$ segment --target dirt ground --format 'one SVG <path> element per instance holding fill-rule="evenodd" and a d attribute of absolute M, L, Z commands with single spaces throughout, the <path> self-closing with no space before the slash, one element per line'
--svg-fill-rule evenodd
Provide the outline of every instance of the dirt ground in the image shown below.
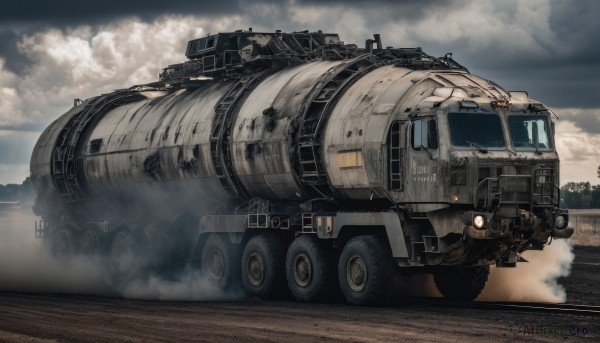
<path fill-rule="evenodd" d="M 559 279 L 559 283 L 565 287 L 567 294 L 567 303 L 600 306 L 600 246 L 574 246 L 575 261 L 573 262 L 570 276 Z"/>
<path fill-rule="evenodd" d="M 598 317 L 573 315 L 444 307 L 433 304 L 404 303 L 396 299 L 393 305 L 378 308 L 356 307 L 339 304 L 307 304 L 288 301 L 261 301 L 255 299 L 225 302 L 187 302 L 131 300 L 94 296 L 43 294 L 0 293 L 0 341 L 21 341 L 36 342 L 59 341 L 105 342 L 120 341 L 140 342 L 153 341 L 189 341 L 226 342 L 267 341 L 274 342 L 359 341 L 366 342 L 389 341 L 459 341 L 463 342 L 528 340 L 543 341 L 555 341 L 567 339 L 572 341 L 587 340 L 596 341 L 600 340 L 600 321 Z M 568 303 L 600 305 L 600 247 L 575 247 L 575 259 L 570 277 L 560 279 L 560 283 L 566 287 Z"/>

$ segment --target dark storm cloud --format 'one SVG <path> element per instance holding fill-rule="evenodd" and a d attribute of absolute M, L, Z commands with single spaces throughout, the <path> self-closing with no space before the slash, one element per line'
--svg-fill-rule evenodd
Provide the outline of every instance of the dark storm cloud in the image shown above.
<path fill-rule="evenodd" d="M 20 74 L 33 62 L 18 50 L 17 42 L 23 34 L 32 34 L 52 27 L 62 29 L 73 26 L 82 25 L 94 26 L 129 17 L 137 17 L 146 21 L 150 21 L 158 16 L 170 14 L 207 16 L 229 14 L 238 12 L 243 1 L 231 0 L 209 1 L 179 0 L 163 1 L 159 0 L 149 1 L 132 0 L 128 1 L 116 0 L 92 1 L 83 1 L 61 0 L 49 1 L 12 0 L 3 2 L 0 11 L 0 55 L 5 61 L 5 68 L 13 73 Z"/>
<path fill-rule="evenodd" d="M 49 123 L 43 122 L 44 123 L 38 122 L 34 123 L 28 122 L 27 123 L 23 123 L 15 125 L 4 125 L 0 124 L 0 131 L 24 132 L 30 132 L 34 133 L 41 132 L 44 128 L 48 126 Z"/>
<path fill-rule="evenodd" d="M 22 54 L 18 51 L 17 44 L 19 37 L 15 32 L 11 31 L 0 31 L 0 55 L 5 61 L 4 67 L 8 70 L 15 73 L 21 73 L 32 61 L 27 57 Z"/>
<path fill-rule="evenodd" d="M 596 43 L 600 34 L 600 21 L 598 17 L 600 13 L 600 1 L 594 0 L 581 0 L 577 1 L 553 0 L 550 4 L 550 15 L 548 23 L 550 28 L 555 35 L 555 40 L 543 44 L 545 51 L 521 51 L 510 59 L 494 59 L 492 53 L 479 62 L 491 61 L 487 65 L 492 68 L 503 68 L 516 61 L 520 62 L 513 68 L 534 69 L 541 69 L 558 66 L 573 67 L 585 67 L 591 70 L 600 65 L 600 45 Z M 540 15 L 539 21 L 545 20 Z"/>
<path fill-rule="evenodd" d="M 334 6 L 355 7 L 364 10 L 373 10 L 382 9 L 392 18 L 409 22 L 418 20 L 424 17 L 433 9 L 450 8 L 458 5 L 459 0 L 405 0 L 401 1 L 395 0 L 296 0 L 294 3 L 298 5 L 306 5 L 326 7 L 327 6 Z"/>
<path fill-rule="evenodd" d="M 175 0 L 121 1 L 112 0 L 87 2 L 62 0 L 52 1 L 22 1 L 4 1 L 0 16 L 0 56 L 6 60 L 5 68 L 20 75 L 32 62 L 18 50 L 16 43 L 23 33 L 30 33 L 50 27 L 65 28 L 83 24 L 95 26 L 134 16 L 145 21 L 150 21 L 160 16 L 172 14 L 207 18 L 232 15 L 241 16 L 244 24 L 258 28 L 305 29 L 292 20 L 291 8 L 315 7 L 325 12 L 333 7 L 353 10 L 361 16 L 369 33 L 381 33 L 385 44 L 402 45 L 402 42 L 394 42 L 394 32 L 385 31 L 390 23 L 398 23 L 409 30 L 417 24 L 434 16 L 442 20 L 450 13 L 464 13 L 464 17 L 456 16 L 454 21 L 475 21 L 475 17 L 484 18 L 491 24 L 513 19 L 524 3 L 516 1 L 493 1 L 490 12 L 475 13 L 467 11 L 474 3 L 464 0 L 443 1 L 345 0 L 299 0 L 277 1 L 227 0 L 199 1 Z M 527 90 L 532 96 L 554 107 L 578 107 L 591 108 L 600 107 L 600 44 L 595 44 L 600 31 L 600 1 L 590 0 L 571 1 L 551 0 L 549 18 L 542 2 L 534 3 L 531 16 L 515 22 L 514 26 L 524 25 L 532 39 L 531 46 L 510 46 L 498 49 L 492 37 L 472 42 L 486 24 L 479 21 L 456 38 L 445 41 L 428 41 L 419 36 L 419 31 L 410 31 L 416 36 L 415 41 L 428 52 L 438 56 L 451 51 L 458 60 L 474 72 L 498 82 L 507 88 Z M 320 27 L 305 27 L 309 29 L 324 29 L 329 31 L 339 23 L 349 19 L 343 17 L 325 16 Z M 537 21 L 548 24 L 553 39 L 545 39 L 544 26 L 527 26 L 527 21 Z M 262 3 L 278 9 L 274 13 L 251 10 Z M 367 37 L 352 37 L 354 43 L 362 44 Z M 451 31 L 457 29 L 441 26 L 434 28 L 420 28 Z M 348 31 L 338 33 L 349 43 Z M 505 37 L 506 42 L 520 37 Z"/>
<path fill-rule="evenodd" d="M 16 134 L 2 135 L 0 131 L 0 165 L 16 165 L 29 163 L 30 156 L 35 142 L 29 135 L 14 135 Z"/>
<path fill-rule="evenodd" d="M 89 25 L 93 27 L 129 17 L 136 17 L 144 21 L 151 21 L 159 16 L 170 15 L 189 15 L 208 18 L 215 16 L 231 15 L 243 13 L 243 7 L 248 4 L 265 3 L 281 3 L 275 0 L 252 1 L 248 0 L 226 0 L 208 1 L 186 0 L 113 0 L 91 1 L 55 0 L 54 1 L 11 0 L 3 2 L 0 11 L 0 56 L 6 61 L 5 68 L 12 72 L 20 74 L 33 62 L 18 50 L 17 41 L 23 34 L 31 34 L 51 28 L 63 29 L 80 25 Z"/>
<path fill-rule="evenodd" d="M 508 90 L 524 90 L 528 92 L 530 97 L 539 101 L 553 108 L 577 107 L 582 108 L 595 108 L 600 107 L 600 76 L 597 69 L 600 65 L 559 63 L 526 67 L 513 63 L 502 68 L 488 67 L 480 65 L 476 68 L 470 68 L 471 72 L 494 81 Z M 459 58 L 460 62 L 470 67 L 474 64 Z M 469 56 L 464 57 L 469 60 Z M 531 62 L 526 60 L 526 64 Z M 596 129 L 600 130 L 600 126 Z"/>
<path fill-rule="evenodd" d="M 457 40 L 444 44 L 436 43 L 423 46 L 428 51 L 436 51 L 438 55 L 446 51 L 454 51 L 454 57 L 469 68 L 472 72 L 493 80 L 509 89 L 518 90 L 527 90 L 531 96 L 553 107 L 600 108 L 600 46 L 597 42 L 600 35 L 600 1 L 590 0 L 573 1 L 555 0 L 550 2 L 550 17 L 545 19 L 543 9 L 533 13 L 528 19 L 548 24 L 552 39 L 542 33 L 541 25 L 525 33 L 532 37 L 531 48 L 516 45 L 507 49 L 496 45 L 492 37 L 488 46 L 474 47 L 468 35 Z M 505 2 L 494 2 L 494 10 L 499 12 L 495 16 L 500 18 L 500 12 L 513 18 L 517 10 L 517 5 L 507 7 Z M 592 132 L 600 132 L 600 124 L 588 130 Z M 520 36 L 506 38 L 518 41 Z M 517 21 L 515 25 L 527 24 Z M 473 27 L 474 33 L 478 27 Z"/>
<path fill-rule="evenodd" d="M 172 0 L 168 1 L 158 0 L 124 0 L 84 1 L 63 0 L 45 1 L 10 0 L 4 2 L 0 16 L 0 22 L 44 22 L 59 26 L 100 23 L 123 17 L 135 16 L 145 20 L 150 20 L 158 16 L 169 14 L 209 16 L 215 15 L 238 14 L 250 5 L 263 4 L 272 4 L 281 7 L 285 7 L 291 4 L 300 5 L 317 5 L 321 6 L 340 5 L 351 7 L 367 7 L 371 8 L 391 6 L 406 10 L 397 14 L 403 17 L 413 17 L 416 13 L 425 14 L 426 10 L 432 6 L 449 6 L 453 1 L 432 0 L 428 1 L 411 0 L 399 1 L 389 0 L 385 1 L 379 0 L 366 1 L 362 0 L 328 1 L 300 0 L 293 1 L 263 0 L 254 1 L 250 0 L 218 0 L 208 1 L 186 0 Z"/>
<path fill-rule="evenodd" d="M 600 110 L 587 110 L 580 111 L 570 110 L 566 110 L 561 112 L 557 113 L 561 120 L 567 120 L 572 122 L 578 127 L 584 130 L 593 134 L 600 134 Z"/>
<path fill-rule="evenodd" d="M 37 1 L 19 0 L 4 2 L 0 14 L 0 22 L 48 23 L 60 27 L 71 25 L 104 23 L 119 18 L 135 16 L 145 20 L 150 20 L 158 16 L 167 14 L 196 15 L 204 16 L 235 13 L 240 9 L 240 5 L 243 1 L 228 0 L 210 1 L 178 0 L 163 1 L 159 0 L 149 1 L 131 0 L 76 1 L 69 0 Z"/>

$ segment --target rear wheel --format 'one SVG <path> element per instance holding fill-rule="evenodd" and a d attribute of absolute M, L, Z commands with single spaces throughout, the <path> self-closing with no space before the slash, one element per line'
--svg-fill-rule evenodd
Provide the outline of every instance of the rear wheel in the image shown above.
<path fill-rule="evenodd" d="M 126 230 L 116 232 L 112 240 L 110 254 L 110 258 L 109 262 L 110 270 L 115 282 L 119 283 L 135 274 L 139 263 L 139 255 L 138 257 L 139 250 L 132 232 Z"/>
<path fill-rule="evenodd" d="M 357 236 L 350 240 L 345 246 L 340 256 L 338 267 L 338 274 L 341 290 L 348 303 L 356 305 L 375 305 L 384 303 L 390 296 L 393 284 L 393 276 L 394 270 L 393 259 L 388 247 L 381 240 L 375 236 Z"/>
<path fill-rule="evenodd" d="M 288 249 L 286 261 L 286 273 L 288 286 L 295 299 L 301 301 L 314 301 L 325 300 L 327 296 L 332 293 L 332 289 L 337 288 L 335 268 L 332 257 L 321 243 L 315 235 L 303 235 L 296 238 L 291 244 Z"/>
<path fill-rule="evenodd" d="M 206 241 L 203 248 L 201 261 L 202 269 L 206 276 L 217 285 L 221 290 L 233 285 L 235 279 L 239 277 L 239 256 L 238 252 L 225 236 L 217 234 L 211 234 Z"/>
<path fill-rule="evenodd" d="M 80 235 L 79 240 L 79 253 L 85 256 L 99 256 L 103 253 L 102 240 L 100 234 L 97 230 L 93 229 L 87 229 Z"/>
<path fill-rule="evenodd" d="M 284 259 L 285 257 L 281 243 L 277 237 L 273 235 L 258 235 L 251 238 L 246 245 L 242 258 L 242 278 L 243 284 L 247 292 L 260 298 L 264 299 L 271 298 L 284 293 L 286 289 L 285 284 L 285 270 Z"/>
<path fill-rule="evenodd" d="M 76 248 L 75 243 L 74 232 L 70 229 L 64 227 L 55 231 L 51 236 L 49 244 L 49 250 L 53 256 L 61 258 L 65 258 L 74 255 Z"/>
<path fill-rule="evenodd" d="M 450 267 L 442 269 L 434 273 L 434 280 L 437 288 L 444 297 L 451 300 L 472 301 L 479 295 L 485 286 L 489 275 L 489 266 L 478 266 L 474 267 L 456 268 Z"/>

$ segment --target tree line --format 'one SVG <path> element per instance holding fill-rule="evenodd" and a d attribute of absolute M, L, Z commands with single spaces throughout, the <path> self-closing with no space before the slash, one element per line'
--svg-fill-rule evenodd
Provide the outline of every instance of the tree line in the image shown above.
<path fill-rule="evenodd" d="M 566 208 L 582 209 L 595 208 L 600 208 L 600 185 L 593 185 L 589 182 L 570 182 L 561 187 L 561 207 Z"/>
<path fill-rule="evenodd" d="M 30 177 L 27 177 L 22 184 L 8 184 L 4 185 L 0 184 L 0 202 L 12 202 L 16 201 L 25 202 L 31 202 L 35 197 L 35 191 L 32 184 Z"/>

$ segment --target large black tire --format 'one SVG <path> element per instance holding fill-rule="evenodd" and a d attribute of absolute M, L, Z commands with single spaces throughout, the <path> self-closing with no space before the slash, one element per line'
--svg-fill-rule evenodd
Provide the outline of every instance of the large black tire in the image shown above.
<path fill-rule="evenodd" d="M 388 246 L 381 240 L 375 236 L 366 235 L 356 237 L 350 240 L 345 246 L 340 256 L 338 267 L 338 274 L 341 291 L 349 304 L 358 305 L 379 305 L 385 303 L 390 297 L 393 285 L 394 266 L 392 256 Z"/>
<path fill-rule="evenodd" d="M 139 271 L 140 255 L 140 248 L 132 233 L 128 230 L 121 230 L 114 234 L 111 244 L 109 260 L 109 268 L 113 279 L 113 283 L 119 287 L 123 283 L 135 276 L 135 274 Z"/>
<path fill-rule="evenodd" d="M 474 300 L 481 292 L 485 286 L 489 275 L 489 266 L 478 266 L 472 267 L 456 268 L 450 267 L 438 270 L 434 274 L 434 280 L 437 288 L 444 297 L 451 300 L 470 301 Z"/>
<path fill-rule="evenodd" d="M 262 299 L 272 298 L 281 296 L 286 293 L 287 289 L 285 282 L 285 256 L 281 241 L 275 235 L 261 234 L 251 238 L 246 245 L 242 258 L 242 281 L 245 289 L 249 294 L 254 295 Z"/>
<path fill-rule="evenodd" d="M 333 290 L 338 288 L 338 284 L 335 269 L 336 266 L 331 253 L 323 246 L 316 235 L 303 235 L 296 238 L 288 248 L 286 260 L 286 270 L 287 282 L 290 292 L 296 300 L 309 302 L 326 300 Z"/>
<path fill-rule="evenodd" d="M 210 234 L 203 247 L 201 261 L 202 270 L 205 274 L 215 285 L 221 289 L 226 289 L 234 286 L 239 277 L 240 272 L 239 255 L 238 249 L 227 239 L 227 236 L 219 234 Z"/>
<path fill-rule="evenodd" d="M 92 257 L 99 257 L 104 251 L 104 247 L 101 235 L 97 230 L 93 229 L 87 229 L 80 235 L 79 240 L 79 253 L 85 256 Z"/>
<path fill-rule="evenodd" d="M 76 252 L 76 241 L 74 233 L 71 229 L 62 227 L 58 229 L 51 235 L 48 248 L 51 254 L 56 257 L 61 258 L 67 258 L 73 256 Z"/>

